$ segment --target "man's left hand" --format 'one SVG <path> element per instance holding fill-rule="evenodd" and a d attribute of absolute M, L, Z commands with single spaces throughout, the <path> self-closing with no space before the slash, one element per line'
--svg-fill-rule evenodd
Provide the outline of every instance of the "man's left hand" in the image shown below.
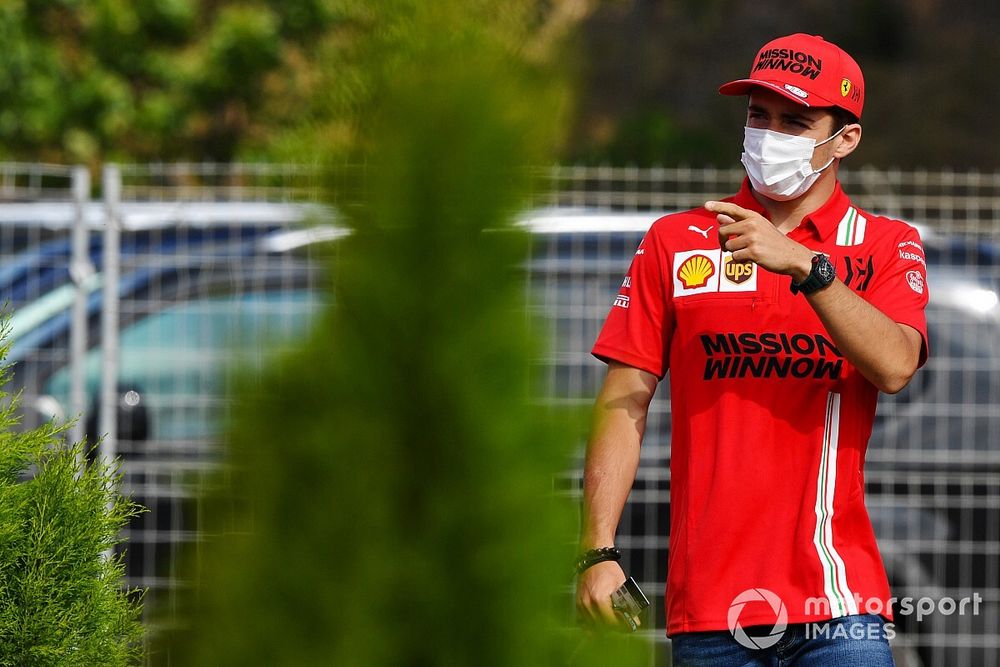
<path fill-rule="evenodd" d="M 725 250 L 731 252 L 734 260 L 739 261 L 749 260 L 770 271 L 791 276 L 795 282 L 801 282 L 808 277 L 814 252 L 790 239 L 760 214 L 732 203 L 711 201 L 705 203 L 706 209 L 716 214 L 720 246 Z"/>

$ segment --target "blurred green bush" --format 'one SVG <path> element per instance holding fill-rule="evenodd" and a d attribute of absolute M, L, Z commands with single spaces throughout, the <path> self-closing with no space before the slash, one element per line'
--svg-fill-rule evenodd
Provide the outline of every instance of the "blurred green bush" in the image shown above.
<path fill-rule="evenodd" d="M 172 660 L 188 665 L 454 665 L 564 665 L 580 636 L 570 628 L 572 569 L 577 530 L 574 504 L 554 493 L 553 480 L 583 436 L 582 416 L 543 406 L 531 364 L 544 353 L 543 339 L 526 316 L 524 273 L 519 267 L 528 255 L 529 234 L 511 225 L 512 216 L 526 204 L 533 183 L 527 166 L 546 162 L 555 148 L 566 91 L 561 74 L 525 58 L 524 3 L 400 0 L 367 7 L 370 21 L 360 35 L 351 59 L 366 86 L 354 101 L 366 179 L 344 214 L 352 234 L 338 243 L 332 266 L 333 304 L 305 345 L 247 384 L 231 432 L 232 484 L 213 502 L 212 528 L 185 626 L 174 637 Z M 608 664 L 607 650 L 615 650 L 615 665 L 628 665 L 641 644 L 602 643 L 578 654 L 576 664 Z"/>
<path fill-rule="evenodd" d="M 0 496 L 0 667 L 119 667 L 142 664 L 141 592 L 123 589 L 124 567 L 121 557 L 105 559 L 102 554 L 119 542 L 119 533 L 140 508 L 119 494 L 120 476 L 115 468 L 100 462 L 87 464 L 83 444 L 63 445 L 65 428 L 49 424 L 25 433 L 16 429 L 18 401 L 0 391 Z M 10 345 L 0 344 L 0 364 Z M 0 369 L 0 386 L 5 385 L 9 375 Z"/>

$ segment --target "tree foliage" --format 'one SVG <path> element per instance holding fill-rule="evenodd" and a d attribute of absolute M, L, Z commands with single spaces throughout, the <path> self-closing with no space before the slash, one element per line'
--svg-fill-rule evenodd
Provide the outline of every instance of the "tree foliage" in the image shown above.
<path fill-rule="evenodd" d="M 0 158 L 95 163 L 101 160 L 229 160 L 240 157 L 292 160 L 319 159 L 333 151 L 341 154 L 357 150 L 359 108 L 371 108 L 373 92 L 381 88 L 365 57 L 375 43 L 388 44 L 406 30 L 413 10 L 400 0 L 10 0 L 0 4 L 0 34 L 6 49 L 0 72 Z M 493 3 L 471 0 L 468 7 L 480 13 L 494 34 L 521 32 L 516 38 L 539 57 L 563 35 L 567 11 L 544 11 L 537 2 Z M 571 5 L 573 1 L 559 0 L 553 6 Z"/>
<path fill-rule="evenodd" d="M 361 56 L 374 37 L 387 41 L 406 29 L 411 10 L 395 0 L 8 0 L 0 4 L 0 37 L 5 48 L 0 74 L 0 157 L 69 162 L 126 159 L 145 160 L 262 158 L 293 160 L 356 148 L 356 111 L 378 87 Z M 851 162 L 895 166 L 995 166 L 994 142 L 981 140 L 1000 93 L 981 79 L 999 63 L 993 36 L 998 25 L 992 2 L 971 0 L 958 11 L 943 2 L 906 3 L 901 0 L 849 0 L 845 3 L 711 0 L 662 2 L 574 0 L 537 0 L 516 3 L 468 1 L 495 28 L 512 27 L 523 34 L 525 54 L 578 66 L 580 89 L 578 113 L 564 120 L 573 130 L 562 159 L 619 164 L 737 164 L 743 108 L 738 100 L 716 96 L 717 85 L 745 73 L 758 46 L 778 35 L 801 31 L 824 35 L 856 55 L 865 72 L 868 92 L 865 141 Z M 579 27 L 576 54 L 546 48 Z"/>
<path fill-rule="evenodd" d="M 0 4 L 0 34 L 6 50 L 0 73 L 0 95 L 5 100 L 0 116 L 0 145 L 9 157 L 83 162 L 108 157 L 146 159 L 188 158 L 225 160 L 233 157 L 239 146 L 271 131 L 298 113 L 302 100 L 311 96 L 310 80 L 314 77 L 316 44 L 321 42 L 337 19 L 325 0 L 261 0 L 257 2 L 180 0 L 12 0 Z"/>
<path fill-rule="evenodd" d="M 124 569 L 121 556 L 105 560 L 102 554 L 119 542 L 119 532 L 140 508 L 118 493 L 120 477 L 115 468 L 101 462 L 87 464 L 82 444 L 64 446 L 64 428 L 48 424 L 26 433 L 15 429 L 17 402 L 0 391 L 0 515 L 0 667 L 122 667 L 141 663 L 142 653 L 139 592 L 122 590 Z M 5 357 L 9 346 L 0 346 L 0 361 Z M 5 384 L 8 373 L 1 371 L 0 385 Z"/>
<path fill-rule="evenodd" d="M 208 665 L 514 666 L 567 664 L 569 613 L 576 528 L 571 504 L 553 493 L 553 476 L 564 469 L 583 432 L 580 421 L 541 405 L 530 363 L 545 351 L 538 334 L 526 321 L 525 287 L 519 267 L 528 253 L 529 234 L 510 223 L 533 184 L 525 167 L 552 155 L 562 101 L 561 74 L 525 59 L 522 3 L 402 0 L 382 4 L 372 28 L 359 34 L 352 61 L 366 86 L 353 102 L 368 176 L 353 205 L 342 209 L 352 235 L 337 243 L 332 304 L 307 344 L 247 386 L 231 433 L 234 484 L 213 513 L 220 536 L 207 546 L 188 631 L 178 636 L 181 664 Z M 600 646 L 579 654 L 580 664 L 609 664 Z M 630 665 L 628 653 L 617 652 L 613 664 Z M 231 497 L 246 499 L 232 513 Z"/>

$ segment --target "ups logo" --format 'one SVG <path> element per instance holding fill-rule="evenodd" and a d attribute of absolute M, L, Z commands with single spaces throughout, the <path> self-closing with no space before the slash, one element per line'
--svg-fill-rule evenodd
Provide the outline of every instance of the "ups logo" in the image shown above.
<path fill-rule="evenodd" d="M 734 284 L 740 284 L 745 282 L 752 277 L 754 269 L 754 263 L 748 260 L 742 261 L 736 261 L 730 257 L 725 259 L 723 274 L 728 281 Z"/>

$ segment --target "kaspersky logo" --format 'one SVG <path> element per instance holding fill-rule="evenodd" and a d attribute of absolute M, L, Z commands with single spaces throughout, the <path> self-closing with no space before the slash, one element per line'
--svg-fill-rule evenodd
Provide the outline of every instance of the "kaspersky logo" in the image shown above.
<path fill-rule="evenodd" d="M 701 254 L 694 254 L 682 262 L 679 266 L 677 271 L 677 275 L 685 289 L 694 289 L 704 287 L 707 285 L 709 279 L 714 275 L 716 270 L 714 261 L 705 255 Z"/>
<path fill-rule="evenodd" d="M 727 619 L 729 631 L 737 642 L 746 648 L 756 650 L 769 648 L 779 642 L 788 625 L 788 615 L 786 607 L 781 599 L 776 593 L 764 588 L 752 588 L 742 592 L 734 598 L 729 609 Z M 741 621 L 741 616 L 748 605 L 752 607 L 755 616 L 770 609 L 773 614 L 773 627 L 763 635 L 756 633 L 752 636 L 747 633 Z M 770 625 L 769 619 L 766 623 L 754 622 L 753 626 Z"/>

